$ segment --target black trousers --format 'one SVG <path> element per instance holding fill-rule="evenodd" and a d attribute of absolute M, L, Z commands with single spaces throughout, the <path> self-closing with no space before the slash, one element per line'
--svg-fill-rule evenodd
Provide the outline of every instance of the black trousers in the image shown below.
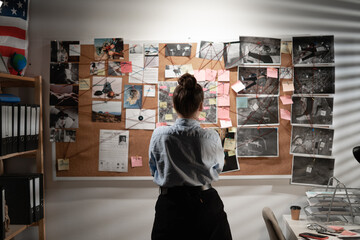
<path fill-rule="evenodd" d="M 152 233 L 151 240 L 231 240 L 232 238 L 230 229 L 226 214 L 224 211 L 224 206 L 222 201 L 216 190 L 213 188 L 203 191 L 189 189 L 183 188 L 169 191 L 166 195 L 159 195 L 155 209 L 155 218 Z"/>

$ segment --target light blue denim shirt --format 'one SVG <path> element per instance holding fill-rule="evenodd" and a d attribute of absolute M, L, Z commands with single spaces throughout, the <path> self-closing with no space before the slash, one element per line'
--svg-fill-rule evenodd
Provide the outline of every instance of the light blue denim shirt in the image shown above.
<path fill-rule="evenodd" d="M 163 187 L 184 186 L 200 186 L 218 180 L 219 175 L 224 165 L 224 153 L 219 135 L 214 130 L 201 128 L 198 121 L 191 119 L 186 119 L 178 118 L 173 126 L 160 127 L 154 130 L 151 139 L 149 149 L 149 160 L 150 170 L 156 184 Z"/>

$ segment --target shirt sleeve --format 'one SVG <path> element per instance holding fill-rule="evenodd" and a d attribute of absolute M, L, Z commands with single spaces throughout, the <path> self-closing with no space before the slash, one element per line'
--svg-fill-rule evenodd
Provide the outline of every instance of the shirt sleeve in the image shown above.
<path fill-rule="evenodd" d="M 154 143 L 155 143 L 154 139 L 154 135 L 152 135 L 149 146 L 149 166 L 151 175 L 154 176 L 155 173 L 157 169 L 156 165 L 156 161 L 153 153 L 154 147 Z"/>

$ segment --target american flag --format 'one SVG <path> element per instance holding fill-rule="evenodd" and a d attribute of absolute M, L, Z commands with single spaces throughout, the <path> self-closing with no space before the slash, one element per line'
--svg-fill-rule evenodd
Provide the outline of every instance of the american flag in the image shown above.
<path fill-rule="evenodd" d="M 27 40 L 28 18 L 28 8 L 29 0 L 3 0 L 3 4 L 0 8 L 0 52 L 3 57 L 5 62 L 7 63 L 9 59 L 15 52 L 23 55 L 27 58 L 28 38 Z"/>

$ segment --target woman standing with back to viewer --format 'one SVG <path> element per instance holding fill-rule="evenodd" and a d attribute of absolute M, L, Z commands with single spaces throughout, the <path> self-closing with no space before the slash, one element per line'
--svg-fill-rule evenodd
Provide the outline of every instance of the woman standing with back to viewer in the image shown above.
<path fill-rule="evenodd" d="M 219 135 L 214 130 L 202 129 L 197 119 L 203 107 L 204 95 L 202 87 L 198 84 L 193 75 L 185 74 L 178 79 L 178 85 L 173 94 L 173 101 L 174 107 L 179 117 L 173 126 L 160 127 L 154 130 L 149 147 L 149 158 L 150 170 L 156 184 L 160 186 L 160 192 L 155 209 L 155 218 L 152 233 L 152 240 L 231 240 L 232 236 L 222 200 L 215 189 L 211 187 L 211 182 L 217 180 L 224 164 L 224 153 Z"/>

